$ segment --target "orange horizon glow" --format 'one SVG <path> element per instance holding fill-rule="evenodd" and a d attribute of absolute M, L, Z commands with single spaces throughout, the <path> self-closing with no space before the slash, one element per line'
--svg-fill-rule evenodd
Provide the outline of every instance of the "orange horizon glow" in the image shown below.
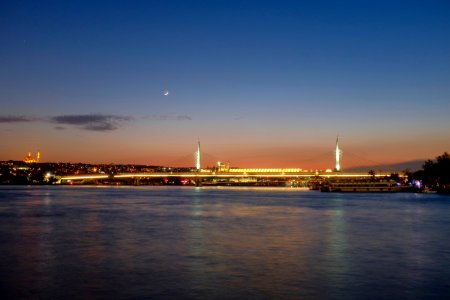
<path fill-rule="evenodd" d="M 132 164 L 175 167 L 195 167 L 194 153 L 197 149 L 197 136 L 186 135 L 184 131 L 167 129 L 164 135 L 160 131 L 152 132 L 149 127 L 121 129 L 113 132 L 101 133 L 70 130 L 49 132 L 53 134 L 41 134 L 52 129 L 44 126 L 28 126 L 12 131 L 3 131 L 3 139 L 9 143 L 3 143 L 0 150 L 0 160 L 23 160 L 30 151 L 34 157 L 39 150 L 41 155 L 40 162 L 61 162 L 99 164 Z M 215 166 L 218 161 L 227 162 L 233 167 L 250 168 L 301 168 L 307 170 L 317 170 L 335 169 L 335 134 L 307 132 L 293 136 L 289 135 L 278 135 L 271 137 L 259 134 L 247 136 L 235 130 L 220 134 L 211 134 L 203 133 L 200 137 L 203 168 Z M 349 133 L 339 137 L 339 144 L 342 151 L 341 162 L 342 170 L 362 166 L 374 166 L 432 159 L 450 149 L 450 140 L 442 138 L 438 135 L 426 135 L 416 138 L 404 135 L 398 137 L 386 135 L 372 137 Z"/>
<path fill-rule="evenodd" d="M 207 154 L 203 154 L 202 168 L 210 168 L 216 166 L 218 162 L 229 163 L 230 167 L 249 168 L 300 168 L 306 170 L 319 170 L 334 169 L 334 153 L 330 150 L 329 153 L 314 157 L 312 152 L 304 155 L 296 155 L 276 157 L 276 155 L 272 155 L 258 153 L 254 156 L 248 155 L 243 156 L 238 153 L 226 155 L 230 159 L 219 159 Z M 135 159 L 128 159 L 125 154 L 115 158 L 115 152 L 96 156 L 85 157 L 74 154 L 71 158 L 69 154 L 61 155 L 53 154 L 49 157 L 45 152 L 41 151 L 42 155 L 41 162 L 46 163 L 76 163 L 99 164 L 134 165 L 145 165 L 175 167 L 195 167 L 194 153 L 177 157 L 162 154 L 160 155 L 153 155 L 149 158 L 133 156 Z M 341 165 L 343 170 L 356 167 L 363 167 L 403 163 L 407 163 L 413 161 L 421 161 L 425 162 L 428 159 L 433 159 L 441 153 L 427 157 L 404 157 L 400 155 L 393 155 L 389 157 L 377 156 L 371 159 L 364 160 L 360 157 L 345 156 L 345 153 L 341 158 Z M 18 161 L 23 160 L 24 156 L 13 155 L 13 157 L 2 157 L 0 160 L 5 161 L 11 160 Z"/>

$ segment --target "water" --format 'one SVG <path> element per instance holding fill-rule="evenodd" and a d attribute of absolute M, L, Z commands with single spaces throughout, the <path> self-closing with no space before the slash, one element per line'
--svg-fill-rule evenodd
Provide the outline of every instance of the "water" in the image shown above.
<path fill-rule="evenodd" d="M 0 188 L 0 292 L 2 298 L 43 299 L 319 299 L 449 299 L 450 292 L 450 196 L 423 194 L 346 194 L 324 193 L 291 189 L 196 188 L 169 187 L 4 187 Z"/>

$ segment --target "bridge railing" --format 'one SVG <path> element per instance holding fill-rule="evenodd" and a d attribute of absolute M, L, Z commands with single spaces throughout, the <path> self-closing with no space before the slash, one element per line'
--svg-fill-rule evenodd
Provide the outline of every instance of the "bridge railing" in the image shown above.
<path fill-rule="evenodd" d="M 295 177 L 299 178 L 304 177 L 315 177 L 330 178 L 334 177 L 339 178 L 353 178 L 358 177 L 362 178 L 375 177 L 383 177 L 390 176 L 391 172 L 377 172 L 376 174 L 372 174 L 361 172 L 331 172 L 319 171 L 277 172 L 258 172 L 257 169 L 248 169 L 249 172 L 216 172 L 212 171 L 192 172 L 177 172 L 127 173 L 113 174 L 115 175 L 96 174 L 78 175 L 64 176 L 60 177 L 61 182 L 80 180 L 122 179 L 129 178 L 157 178 L 172 177 L 195 178 L 203 178 L 207 177 L 214 178 L 230 178 L 234 177 L 238 178 L 247 177 L 266 177 L 268 178 L 273 177 L 284 178 Z M 406 175 L 400 172 L 399 177 L 405 177 Z M 250 170 L 256 170 L 251 172 Z"/>

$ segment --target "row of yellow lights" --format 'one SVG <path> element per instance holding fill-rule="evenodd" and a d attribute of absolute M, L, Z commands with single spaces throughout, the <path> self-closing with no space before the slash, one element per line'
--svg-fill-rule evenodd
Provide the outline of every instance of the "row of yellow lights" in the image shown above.
<path fill-rule="evenodd" d="M 184 177 L 188 178 L 197 177 L 250 177 L 248 176 L 257 177 L 285 177 L 288 175 L 282 174 L 224 174 L 121 174 L 119 175 L 114 175 L 113 178 L 123 178 L 146 177 Z M 372 177 L 372 175 L 366 174 L 325 174 L 297 174 L 295 175 L 289 175 L 292 177 L 309 177 L 313 175 L 330 178 L 331 177 Z M 110 177 L 107 175 L 91 175 L 89 176 L 75 176 L 61 177 L 61 180 L 71 180 L 94 179 L 105 179 Z M 376 174 L 375 177 L 382 177 L 387 176 L 384 174 Z M 402 175 L 399 176 L 402 177 Z"/>
<path fill-rule="evenodd" d="M 271 168 L 266 169 L 262 168 L 264 169 L 230 169 L 229 172 L 261 172 L 266 173 L 285 172 L 301 172 L 304 170 L 297 168 L 278 169 L 269 169 Z"/>

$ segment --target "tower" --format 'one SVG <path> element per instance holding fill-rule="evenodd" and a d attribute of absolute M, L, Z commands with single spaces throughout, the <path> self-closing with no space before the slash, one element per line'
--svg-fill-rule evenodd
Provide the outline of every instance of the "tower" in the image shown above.
<path fill-rule="evenodd" d="M 37 162 L 39 163 L 40 161 L 40 152 L 38 150 L 37 154 L 36 161 Z"/>
<path fill-rule="evenodd" d="M 338 135 L 336 141 L 335 158 L 335 171 L 341 171 L 340 160 L 340 159 L 342 152 L 339 148 L 339 137 Z"/>
<path fill-rule="evenodd" d="M 200 171 L 201 169 L 201 156 L 200 145 L 200 141 L 198 141 L 198 145 L 196 153 L 195 151 L 196 167 L 197 171 Z"/>

